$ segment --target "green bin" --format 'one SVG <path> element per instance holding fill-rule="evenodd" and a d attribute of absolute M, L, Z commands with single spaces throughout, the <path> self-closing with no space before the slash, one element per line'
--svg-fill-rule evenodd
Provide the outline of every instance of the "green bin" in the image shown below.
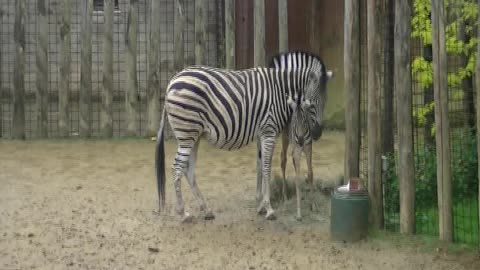
<path fill-rule="evenodd" d="M 366 237 L 368 230 L 369 202 L 368 194 L 366 191 L 344 192 L 335 191 L 332 195 L 331 204 L 331 236 L 334 240 L 352 242 L 360 240 Z"/>

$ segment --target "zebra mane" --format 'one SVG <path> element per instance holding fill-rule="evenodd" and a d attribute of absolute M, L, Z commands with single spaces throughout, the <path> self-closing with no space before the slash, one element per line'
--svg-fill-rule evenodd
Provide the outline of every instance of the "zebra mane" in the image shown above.
<path fill-rule="evenodd" d="M 305 56 L 305 57 L 310 59 L 314 59 L 319 62 L 323 69 L 324 71 L 325 69 L 325 65 L 322 59 L 316 54 L 311 52 L 299 50 L 290 50 L 292 51 L 281 52 L 276 54 L 271 57 L 269 63 L 269 67 L 275 67 L 275 62 L 277 62 L 281 63 L 281 58 L 286 56 L 291 55 L 295 58 L 301 58 Z"/>

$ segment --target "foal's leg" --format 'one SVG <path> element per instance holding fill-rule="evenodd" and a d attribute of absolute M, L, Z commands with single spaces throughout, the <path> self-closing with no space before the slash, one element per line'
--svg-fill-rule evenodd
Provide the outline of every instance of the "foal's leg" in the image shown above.
<path fill-rule="evenodd" d="M 191 151 L 190 160 L 189 158 L 188 167 L 187 174 L 186 174 L 188 181 L 189 184 L 193 193 L 199 204 L 200 208 L 201 211 L 205 211 L 206 215 L 205 214 L 205 219 L 210 220 L 210 219 L 214 219 L 214 215 L 211 209 L 208 207 L 206 202 L 197 185 L 195 177 L 195 171 L 196 161 L 199 145 L 199 139 L 194 145 Z"/>
<path fill-rule="evenodd" d="M 303 150 L 305 154 L 307 163 L 308 171 L 307 183 L 310 183 L 310 196 L 311 207 L 314 212 L 316 208 L 316 204 L 314 198 L 314 191 L 315 193 L 313 178 L 312 158 L 312 143 L 304 145 L 304 146 Z"/>
<path fill-rule="evenodd" d="M 292 155 L 293 157 L 293 162 L 295 170 L 295 177 L 296 189 L 297 209 L 297 213 L 296 217 L 298 221 L 302 219 L 301 212 L 301 204 L 300 183 L 300 162 L 302 150 L 302 148 L 296 145 L 295 144 Z"/>
<path fill-rule="evenodd" d="M 288 132 L 284 131 L 282 135 L 282 143 L 281 160 L 282 180 L 282 193 L 284 201 L 287 201 L 286 186 L 286 173 L 285 175 L 287 160 L 287 155 L 289 144 Z"/>

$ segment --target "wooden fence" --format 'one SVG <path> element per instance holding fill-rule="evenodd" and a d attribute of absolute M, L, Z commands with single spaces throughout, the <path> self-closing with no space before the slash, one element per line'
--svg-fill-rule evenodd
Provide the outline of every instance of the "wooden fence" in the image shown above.
<path fill-rule="evenodd" d="M 120 136 L 150 136 L 156 133 L 160 120 L 161 103 L 165 87 L 172 74 L 184 66 L 199 63 L 217 66 L 224 56 L 217 44 L 223 44 L 223 6 L 223 1 L 165 0 L 107 0 L 103 1 L 85 0 L 5 0 L 0 7 L 0 137 L 17 139 L 78 136 L 82 137 L 101 136 L 105 137 Z M 230 50 L 229 65 L 234 51 Z M 230 34 L 228 46 L 232 45 Z M 232 31 L 232 22 L 227 30 Z"/>

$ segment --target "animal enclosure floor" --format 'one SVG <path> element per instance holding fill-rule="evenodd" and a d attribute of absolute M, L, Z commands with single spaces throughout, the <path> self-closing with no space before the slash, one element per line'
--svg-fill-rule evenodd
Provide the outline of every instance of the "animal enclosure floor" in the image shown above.
<path fill-rule="evenodd" d="M 231 152 L 214 149 L 203 140 L 200 145 L 197 167 L 197 183 L 216 215 L 213 221 L 202 220 L 187 182 L 183 178 L 182 187 L 187 209 L 198 218 L 191 224 L 180 224 L 174 213 L 174 190 L 169 168 L 167 174 L 167 212 L 164 216 L 157 213 L 157 195 L 153 164 L 155 142 L 139 140 L 124 140 L 0 141 L 0 269 L 397 269 L 480 269 L 478 256 L 461 256 L 423 251 L 415 247 L 400 247 L 383 240 L 367 240 L 352 244 L 332 242 L 329 235 L 328 198 L 324 198 L 317 214 L 305 210 L 305 219 L 299 222 L 294 219 L 295 196 L 288 203 L 276 206 L 278 220 L 268 221 L 255 213 L 255 194 L 256 176 L 255 143 L 242 150 Z M 343 169 L 344 139 L 342 133 L 328 132 L 314 147 L 314 177 L 332 182 L 339 177 Z M 167 141 L 166 146 L 166 167 L 171 167 L 175 145 L 174 141 Z M 273 174 L 280 174 L 279 161 L 280 146 L 275 153 Z M 294 172 L 290 157 L 287 175 L 292 176 Z M 302 162 L 302 171 L 306 174 L 306 164 Z"/>

